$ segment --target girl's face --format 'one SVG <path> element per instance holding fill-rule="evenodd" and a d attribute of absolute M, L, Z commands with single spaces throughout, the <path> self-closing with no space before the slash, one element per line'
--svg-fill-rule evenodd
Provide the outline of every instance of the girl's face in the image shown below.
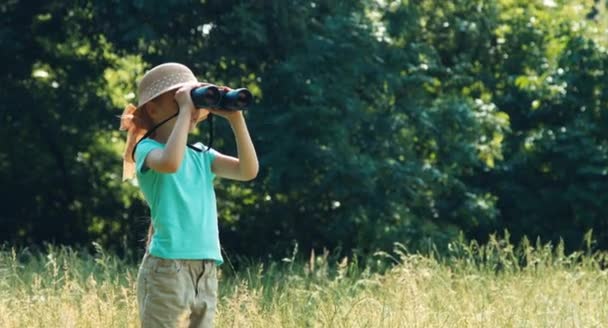
<path fill-rule="evenodd" d="M 173 90 L 164 93 L 160 95 L 153 99 L 150 103 L 150 115 L 156 123 L 158 123 L 175 114 L 178 110 L 178 105 L 174 98 L 174 96 L 177 90 Z"/>

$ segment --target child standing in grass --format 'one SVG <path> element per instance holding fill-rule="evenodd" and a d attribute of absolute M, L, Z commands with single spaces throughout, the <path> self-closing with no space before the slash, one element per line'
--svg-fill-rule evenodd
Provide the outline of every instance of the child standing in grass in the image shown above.
<path fill-rule="evenodd" d="M 195 108 L 190 96 L 190 90 L 206 84 L 198 81 L 189 68 L 178 63 L 167 63 L 154 67 L 145 74 L 138 86 L 138 106 L 130 105 L 126 107 L 121 120 L 121 130 L 128 130 L 127 143 L 124 154 L 123 173 L 124 180 L 137 176 L 138 183 L 151 210 L 151 225 L 148 245 L 138 272 L 137 285 L 137 296 L 142 327 L 212 327 L 217 302 L 217 283 L 216 266 L 222 264 L 217 219 L 216 200 L 213 185 L 214 176 L 243 181 L 254 179 L 258 171 L 257 156 L 241 111 L 227 111 Z M 228 120 L 235 136 L 238 158 L 224 155 L 217 151 L 187 144 L 188 133 L 193 131 L 198 123 L 206 119 L 210 112 Z"/>

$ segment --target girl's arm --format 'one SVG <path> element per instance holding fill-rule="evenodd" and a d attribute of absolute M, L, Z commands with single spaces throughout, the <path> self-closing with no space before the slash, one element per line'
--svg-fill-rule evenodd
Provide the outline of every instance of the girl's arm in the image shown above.
<path fill-rule="evenodd" d="M 217 176 L 229 179 L 243 181 L 248 181 L 254 179 L 257 175 L 259 168 L 256 152 L 249 134 L 245 120 L 241 111 L 234 111 L 236 112 L 211 110 L 213 114 L 224 117 L 229 121 L 235 137 L 237 149 L 238 158 L 217 153 L 216 157 L 212 164 L 212 170 Z"/>
<path fill-rule="evenodd" d="M 179 168 L 183 159 L 186 147 L 188 133 L 191 119 L 194 106 L 190 98 L 189 91 L 197 84 L 189 84 L 180 88 L 176 93 L 175 98 L 179 107 L 179 112 L 173 129 L 168 139 L 164 149 L 157 149 L 150 151 L 145 160 L 145 165 L 150 168 L 158 172 L 167 173 L 175 173 Z"/>
<path fill-rule="evenodd" d="M 148 230 L 148 233 L 146 239 L 146 243 L 145 248 L 147 254 L 149 251 L 150 244 L 152 236 L 154 233 L 154 229 L 152 223 L 150 222 Z"/>

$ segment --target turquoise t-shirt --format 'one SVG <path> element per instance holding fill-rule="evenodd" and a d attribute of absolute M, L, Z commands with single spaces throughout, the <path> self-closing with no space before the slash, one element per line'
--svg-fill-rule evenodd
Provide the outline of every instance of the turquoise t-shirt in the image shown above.
<path fill-rule="evenodd" d="M 205 147 L 200 147 L 203 151 L 197 151 L 187 146 L 181 165 L 175 173 L 160 173 L 144 166 L 145 159 L 150 151 L 157 148 L 164 148 L 165 145 L 154 140 L 147 138 L 140 142 L 136 149 L 135 156 L 138 183 L 151 210 L 152 223 L 154 230 L 149 249 L 150 254 L 163 258 L 178 259 L 206 259 L 215 260 L 218 265 L 223 263 L 220 248 L 216 201 L 213 182 L 215 176 L 210 167 L 216 155 L 213 149 L 204 152 Z"/>

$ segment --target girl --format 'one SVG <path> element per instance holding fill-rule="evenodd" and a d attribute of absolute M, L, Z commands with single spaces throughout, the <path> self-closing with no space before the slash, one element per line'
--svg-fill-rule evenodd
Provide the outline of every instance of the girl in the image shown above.
<path fill-rule="evenodd" d="M 218 231 L 216 203 L 213 182 L 215 176 L 236 180 L 247 181 L 256 177 L 258 170 L 257 156 L 241 111 L 226 111 L 195 108 L 190 97 L 190 89 L 206 84 L 198 81 L 189 68 L 177 63 L 167 63 L 155 67 L 145 74 L 138 86 L 138 106 L 128 105 L 121 119 L 121 130 L 128 130 L 123 166 L 123 180 L 137 176 L 138 183 L 151 210 L 151 235 L 137 276 L 137 294 L 142 327 L 212 327 L 217 301 L 217 285 L 216 266 L 222 264 Z M 210 112 L 229 121 L 236 140 L 238 158 L 224 155 L 212 149 L 187 145 L 187 136 Z"/>

